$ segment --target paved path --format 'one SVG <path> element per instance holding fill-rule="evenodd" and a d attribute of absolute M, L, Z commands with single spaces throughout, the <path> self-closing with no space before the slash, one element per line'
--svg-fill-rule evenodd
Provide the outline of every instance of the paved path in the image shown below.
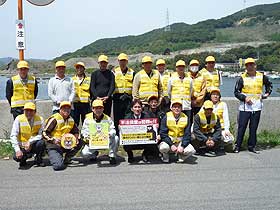
<path fill-rule="evenodd" d="M 193 161 L 183 164 L 145 164 L 129 165 L 126 161 L 115 167 L 108 166 L 106 160 L 99 164 L 85 165 L 81 164 L 74 165 L 61 172 L 54 172 L 51 167 L 39 168 L 33 167 L 28 170 L 17 170 L 17 164 L 12 161 L 0 161 L 0 177 L 1 181 L 0 192 L 0 210 L 39 210 L 51 209 L 55 210 L 62 209 L 72 210 L 77 209 L 82 210 L 91 209 L 118 210 L 139 209 L 143 210 L 148 209 L 164 210 L 175 209 L 204 209 L 215 210 L 248 209 L 280 210 L 280 149 L 265 150 L 258 155 L 252 154 L 245 151 L 238 154 L 229 154 L 219 157 L 194 157 Z"/>

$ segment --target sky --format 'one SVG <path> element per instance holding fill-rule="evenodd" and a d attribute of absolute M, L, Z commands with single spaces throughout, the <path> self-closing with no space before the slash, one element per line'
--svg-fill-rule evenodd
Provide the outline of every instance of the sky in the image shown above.
<path fill-rule="evenodd" d="M 184 22 L 190 24 L 209 19 L 218 19 L 229 15 L 243 9 L 244 5 L 244 0 L 153 0 L 104 0 L 100 1 L 94 0 L 56 0 L 48 6 L 39 7 L 31 4 L 25 0 L 23 0 L 26 40 L 25 58 L 50 59 L 61 55 L 65 53 L 74 51 L 101 38 L 109 38 L 130 35 L 139 35 L 154 29 L 164 27 L 166 24 L 167 8 L 169 12 L 169 23 Z M 0 57 L 18 57 L 18 52 L 16 49 L 15 22 L 17 18 L 17 0 L 7 0 L 5 4 L 0 7 Z M 279 2 L 271 0 L 246 0 L 246 7 L 261 4 L 267 4 Z"/>

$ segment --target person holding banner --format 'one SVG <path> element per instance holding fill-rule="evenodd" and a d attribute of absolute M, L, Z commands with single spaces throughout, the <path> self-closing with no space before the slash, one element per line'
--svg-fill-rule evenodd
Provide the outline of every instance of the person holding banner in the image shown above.
<path fill-rule="evenodd" d="M 133 154 L 133 150 L 144 150 L 142 154 L 142 158 L 143 162 L 149 162 L 148 155 L 152 155 L 157 153 L 158 149 L 156 144 L 139 144 L 135 145 L 124 145 L 123 147 L 126 152 L 127 152 L 128 158 L 128 162 L 131 163 L 135 162 L 134 156 Z M 147 113 L 143 112 L 143 108 L 142 110 L 143 105 L 140 99 L 134 99 L 132 102 L 131 106 L 131 110 L 132 112 L 125 116 L 125 119 L 139 119 L 152 118 Z M 149 132 L 149 127 L 147 127 L 147 132 Z"/>
<path fill-rule="evenodd" d="M 178 154 L 178 163 L 182 163 L 196 152 L 194 148 L 191 144 L 191 135 L 190 128 L 191 124 L 187 123 L 189 122 L 187 115 L 182 112 L 182 100 L 173 101 L 171 105 L 171 111 L 167 113 L 161 122 L 160 131 L 161 141 L 162 141 L 159 145 L 159 150 L 162 154 L 162 161 L 165 163 L 169 163 L 169 154 L 170 152 Z"/>
<path fill-rule="evenodd" d="M 46 125 L 43 131 L 43 137 L 45 141 L 51 165 L 55 171 L 61 170 L 65 169 L 67 164 L 70 164 L 71 160 L 81 148 L 84 142 L 78 139 L 79 135 L 79 130 L 74 121 L 70 116 L 71 108 L 71 103 L 67 101 L 62 101 L 60 105 L 59 113 L 54 114 L 47 119 Z M 65 157 L 63 160 L 63 153 L 65 153 Z"/>
<path fill-rule="evenodd" d="M 98 153 L 98 149 L 109 149 L 110 164 L 113 165 L 117 164 L 116 157 L 118 149 L 119 139 L 116 133 L 114 123 L 111 118 L 104 113 L 104 108 L 103 101 L 99 99 L 95 99 L 92 104 L 92 112 L 87 114 L 81 132 L 82 137 L 86 144 L 82 150 L 81 155 L 86 158 L 89 158 L 90 161 L 96 161 Z"/>

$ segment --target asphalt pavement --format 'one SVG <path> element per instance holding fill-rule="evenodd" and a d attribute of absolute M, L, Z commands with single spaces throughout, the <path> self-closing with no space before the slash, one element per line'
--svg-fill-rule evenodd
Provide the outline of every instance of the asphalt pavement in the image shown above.
<path fill-rule="evenodd" d="M 49 166 L 42 168 L 34 166 L 27 170 L 18 170 L 18 164 L 11 160 L 7 161 L 0 161 L 0 210 L 44 210 L 48 209 L 55 210 L 61 209 L 74 210 L 100 209 L 109 210 L 126 210 L 130 209 L 151 210 L 195 209 L 220 210 L 224 209 L 229 210 L 235 209 L 280 210 L 280 149 L 263 150 L 260 154 L 254 154 L 244 151 L 238 154 L 229 153 L 223 156 L 215 157 L 209 157 L 195 156 L 187 162 L 182 164 L 173 163 L 169 164 L 163 164 L 158 161 L 147 164 L 140 162 L 132 165 L 122 161 L 118 166 L 110 166 L 106 158 L 94 164 L 79 163 L 76 161 L 64 171 L 56 172 Z"/>

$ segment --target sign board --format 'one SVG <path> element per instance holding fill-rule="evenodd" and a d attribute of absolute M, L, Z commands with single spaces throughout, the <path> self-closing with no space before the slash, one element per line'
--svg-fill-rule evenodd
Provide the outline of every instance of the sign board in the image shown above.
<path fill-rule="evenodd" d="M 0 0 L 0 6 L 4 4 L 6 1 L 7 0 Z"/>
<path fill-rule="evenodd" d="M 109 123 L 106 123 L 102 122 L 104 123 L 91 123 L 89 126 L 90 139 L 89 140 L 89 148 L 92 149 L 109 149 Z"/>
<path fill-rule="evenodd" d="M 128 119 L 120 120 L 119 123 L 120 143 L 120 145 L 128 145 L 147 144 L 156 144 L 157 142 L 157 131 L 159 126 L 157 118 L 149 118 L 147 119 Z"/>
<path fill-rule="evenodd" d="M 39 6 L 45 6 L 53 2 L 55 0 L 27 0 L 28 2 L 34 5 Z"/>
<path fill-rule="evenodd" d="M 17 20 L 16 23 L 16 49 L 19 50 L 25 50 L 25 25 L 24 20 Z"/>

